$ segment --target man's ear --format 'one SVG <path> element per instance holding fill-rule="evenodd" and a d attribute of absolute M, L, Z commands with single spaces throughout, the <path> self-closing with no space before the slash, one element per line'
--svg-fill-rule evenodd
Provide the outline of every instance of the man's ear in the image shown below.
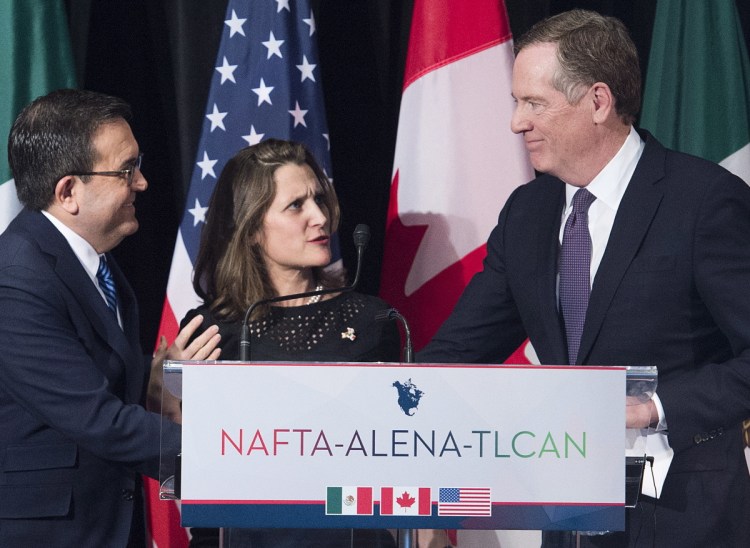
<path fill-rule="evenodd" d="M 592 86 L 593 100 L 593 110 L 592 115 L 595 123 L 599 124 L 604 123 L 615 110 L 615 100 L 609 87 L 606 83 L 598 82 Z"/>
<path fill-rule="evenodd" d="M 58 180 L 55 187 L 55 193 L 53 203 L 57 207 L 61 208 L 71 215 L 76 215 L 79 210 L 79 205 L 77 199 L 77 193 L 78 187 L 83 183 L 77 176 L 67 175 Z"/>

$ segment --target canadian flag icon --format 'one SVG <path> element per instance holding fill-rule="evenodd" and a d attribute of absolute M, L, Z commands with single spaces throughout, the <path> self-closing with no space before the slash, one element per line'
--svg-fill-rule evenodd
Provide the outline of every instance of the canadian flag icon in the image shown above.
<path fill-rule="evenodd" d="M 432 515 L 431 489 L 427 487 L 403 486 L 394 486 L 392 487 L 382 487 L 380 501 L 380 515 L 426 516 Z"/>

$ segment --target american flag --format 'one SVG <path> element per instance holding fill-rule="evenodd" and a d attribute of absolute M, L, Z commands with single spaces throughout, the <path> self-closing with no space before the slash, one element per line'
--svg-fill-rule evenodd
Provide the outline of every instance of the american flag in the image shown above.
<path fill-rule="evenodd" d="M 223 31 L 205 113 L 205 118 L 187 198 L 184 215 L 178 232 L 159 332 L 170 341 L 177 335 L 179 323 L 186 313 L 200 304 L 191 284 L 193 265 L 197 255 L 201 231 L 216 180 L 227 161 L 240 149 L 272 137 L 302 142 L 309 148 L 330 178 L 332 174 L 329 150 L 329 138 L 324 109 L 318 53 L 316 43 L 316 24 L 309 0 L 229 0 Z M 149 482 L 149 522 L 154 544 L 161 548 L 187 545 L 187 535 L 179 526 L 175 504 L 158 501 L 158 485 Z M 334 260 L 340 259 L 338 249 L 334 244 Z"/>
<path fill-rule="evenodd" d="M 478 488 L 461 487 L 457 488 L 439 488 L 438 516 L 490 516 L 492 513 L 491 502 L 491 490 L 487 487 Z"/>
<path fill-rule="evenodd" d="M 187 311 L 199 304 L 191 286 L 191 274 L 209 201 L 217 178 L 229 158 L 242 148 L 272 137 L 304 142 L 331 177 L 328 130 L 325 117 L 317 50 L 315 20 L 308 0 L 231 0 L 228 5 L 225 23 L 206 109 L 205 119 L 185 208 L 176 243 L 160 330 L 170 339 L 169 334 L 176 335 L 178 323 Z"/>

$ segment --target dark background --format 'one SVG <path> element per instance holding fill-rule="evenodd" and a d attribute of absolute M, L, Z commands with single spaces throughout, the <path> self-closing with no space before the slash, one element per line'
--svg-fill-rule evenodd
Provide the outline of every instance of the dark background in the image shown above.
<path fill-rule="evenodd" d="M 180 221 L 205 112 L 205 106 L 224 22 L 228 0 L 67 0 L 71 34 L 80 87 L 120 96 L 132 104 L 134 115 L 131 125 L 145 157 L 143 171 L 150 184 L 148 191 L 137 198 L 137 213 L 142 228 L 114 251 L 136 292 L 141 308 L 143 349 L 152 349 L 157 333 L 176 233 Z M 351 269 L 355 258 L 350 236 L 356 223 L 367 223 L 373 235 L 366 256 L 360 291 L 378 293 L 385 217 L 387 207 L 401 91 L 413 0 L 313 0 L 323 86 L 330 134 L 333 171 L 342 208 L 341 242 L 345 265 Z M 505 0 L 513 35 L 519 36 L 540 18 L 573 8 L 591 9 L 621 18 L 629 28 L 640 53 L 643 72 L 645 76 L 656 2 L 652 0 Z M 746 39 L 750 43 L 750 1 L 736 0 Z"/>

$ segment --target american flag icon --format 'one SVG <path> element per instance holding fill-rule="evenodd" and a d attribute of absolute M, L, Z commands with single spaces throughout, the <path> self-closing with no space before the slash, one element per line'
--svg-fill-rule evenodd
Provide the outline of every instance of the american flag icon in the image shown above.
<path fill-rule="evenodd" d="M 439 488 L 438 516 L 492 516 L 491 497 L 491 489 L 487 487 L 451 487 L 449 488 Z"/>

